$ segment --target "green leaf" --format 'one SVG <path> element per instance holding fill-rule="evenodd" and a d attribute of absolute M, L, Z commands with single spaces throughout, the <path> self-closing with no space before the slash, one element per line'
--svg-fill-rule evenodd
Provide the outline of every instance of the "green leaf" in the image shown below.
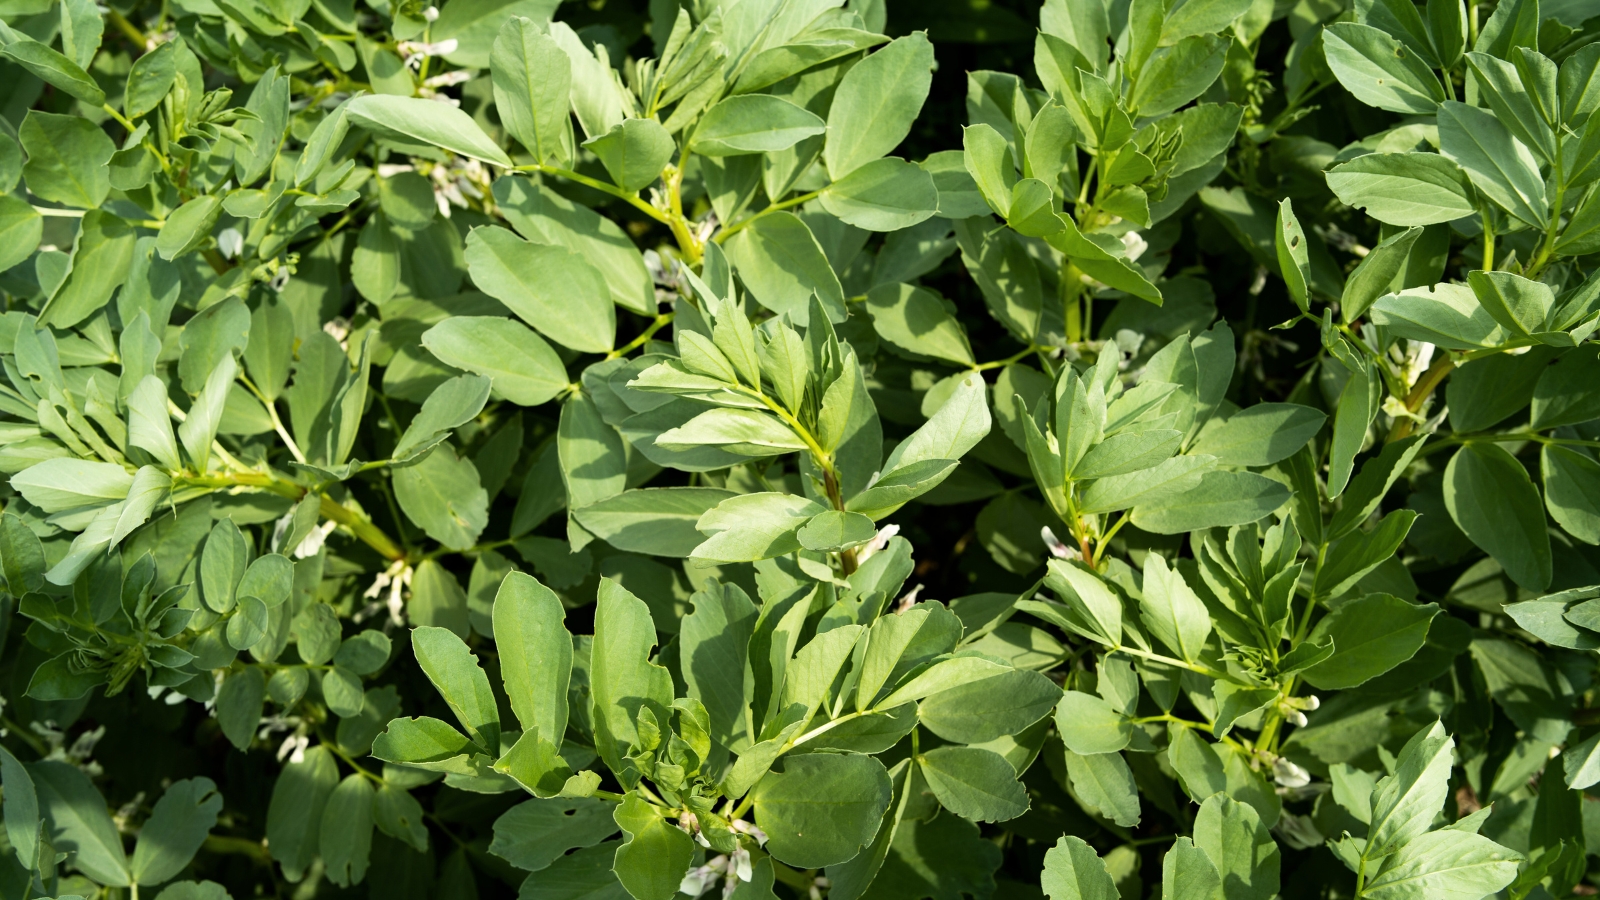
<path fill-rule="evenodd" d="M 495 820 L 489 852 L 524 870 L 537 872 L 559 862 L 570 850 L 594 846 L 617 833 L 618 827 L 612 816 L 613 805 L 609 802 L 591 798 L 560 798 L 546 800 L 532 799 L 512 807 Z"/>
<path fill-rule="evenodd" d="M 1120 826 L 1129 828 L 1140 821 L 1140 802 L 1131 771 L 1120 753 L 1108 753 L 1085 756 L 1065 750 L 1065 759 L 1068 775 L 1077 798 L 1089 808 Z"/>
<path fill-rule="evenodd" d="M 1547 60 L 1548 84 L 1537 78 L 1526 84 L 1514 63 L 1477 52 L 1467 54 L 1469 66 L 1475 77 L 1480 97 L 1494 113 L 1498 121 L 1507 127 L 1519 142 L 1536 153 L 1542 163 L 1550 164 L 1555 152 L 1555 135 L 1550 123 L 1560 119 L 1555 93 L 1556 67 Z M 1528 62 L 1530 57 L 1522 56 L 1523 62 Z"/>
<path fill-rule="evenodd" d="M 433 538 L 448 547 L 463 550 L 473 546 L 486 526 L 488 519 L 488 496 L 481 484 L 479 474 L 470 460 L 457 454 L 455 447 L 442 442 L 416 464 L 395 469 L 393 473 L 393 487 L 396 501 L 409 520 Z"/>
<path fill-rule="evenodd" d="M 1050 245 L 1073 259 L 1075 264 L 1087 274 L 1107 285 L 1160 306 L 1162 302 L 1162 292 L 1149 281 L 1141 270 L 1126 258 L 1125 249 L 1120 241 L 1102 233 L 1086 235 L 1080 233 L 1070 217 L 1061 217 L 1065 230 L 1047 237 Z"/>
<path fill-rule="evenodd" d="M 522 406 L 538 406 L 557 396 L 568 384 L 566 373 L 560 358 L 544 339 L 515 320 L 492 316 L 452 316 L 422 334 L 422 344 L 443 363 L 485 376 L 491 380 L 494 395 Z"/>
<path fill-rule="evenodd" d="M 1412 658 L 1423 645 L 1432 620 L 1440 611 L 1436 604 L 1418 605 L 1387 594 L 1372 594 L 1340 605 L 1313 630 L 1309 640 L 1319 642 L 1325 637 L 1333 639 L 1333 655 L 1302 673 L 1307 682 L 1320 689 L 1332 690 L 1356 687 Z"/>
<path fill-rule="evenodd" d="M 925 289 L 906 284 L 882 284 L 868 292 L 866 308 L 872 318 L 874 328 L 880 337 L 904 350 L 963 365 L 972 365 L 974 360 L 966 334 L 938 296 Z"/>
<path fill-rule="evenodd" d="M 897 39 L 849 69 L 836 90 L 827 121 L 828 138 L 822 156 L 832 178 L 838 182 L 865 164 L 886 156 L 906 138 L 930 90 L 934 60 L 933 47 L 924 33 L 914 33 Z"/>
<path fill-rule="evenodd" d="M 791 324 L 803 328 L 809 325 L 811 295 L 815 294 L 832 322 L 842 322 L 846 318 L 843 288 L 814 235 L 801 219 L 787 212 L 776 212 L 752 221 L 750 225 L 733 234 L 724 245 L 728 258 L 758 303 L 775 313 L 788 316 Z"/>
<path fill-rule="evenodd" d="M 615 823 L 625 832 L 625 842 L 617 849 L 613 868 L 618 879 L 635 900 L 672 900 L 695 854 L 694 841 L 688 834 L 663 818 L 659 809 L 635 794 L 630 794 L 614 811 Z"/>
<path fill-rule="evenodd" d="M 1537 430 L 1584 423 L 1600 417 L 1600 393 L 1594 390 L 1596 379 L 1600 377 L 1600 356 L 1580 350 L 1564 354 L 1552 365 L 1543 370 L 1533 391 L 1530 427 Z"/>
<path fill-rule="evenodd" d="M 1509 338 L 1467 286 L 1442 283 L 1428 287 L 1408 289 L 1381 297 L 1371 307 L 1371 317 L 1375 323 L 1387 327 L 1394 336 L 1433 343 L 1447 349 L 1468 350 L 1497 345 Z"/>
<path fill-rule="evenodd" d="M 420 142 L 437 146 L 458 154 L 508 168 L 512 165 L 511 161 L 467 114 L 451 106 L 417 98 L 379 95 L 367 95 L 351 100 L 346 112 L 351 121 L 379 135 L 406 142 Z"/>
<path fill-rule="evenodd" d="M 1321 429 L 1327 417 L 1321 412 L 1310 407 L 1286 403 L 1260 403 L 1245 408 L 1224 419 L 1215 417 L 1207 423 L 1195 440 L 1191 453 L 1215 456 L 1220 464 L 1236 466 L 1268 466 L 1286 459 L 1310 441 Z"/>
<path fill-rule="evenodd" d="M 473 740 L 491 754 L 499 749 L 501 728 L 496 702 L 487 677 L 479 666 L 476 657 L 459 637 L 444 628 L 424 626 L 412 630 L 412 646 L 419 664 Z"/>
<path fill-rule="evenodd" d="M 695 527 L 707 538 L 691 552 L 691 558 L 712 562 L 733 562 L 752 561 L 785 555 L 801 548 L 797 535 L 799 528 L 813 516 L 825 509 L 819 504 L 803 497 L 775 492 L 760 492 L 725 499 L 701 516 Z"/>
<path fill-rule="evenodd" d="M 29 258 L 39 246 L 43 231 L 43 216 L 28 203 L 19 198 L 7 195 L 0 198 L 0 272 L 8 270 Z"/>
<path fill-rule="evenodd" d="M 664 432 L 654 442 L 667 450 L 687 450 L 704 445 L 718 446 L 742 456 L 761 457 L 806 450 L 808 446 L 804 440 L 773 414 L 752 409 L 732 408 L 713 408 L 701 413 L 682 425 Z"/>
<path fill-rule="evenodd" d="M 45 819 L 46 834 L 53 849 L 70 854 L 75 868 L 103 885 L 125 887 L 132 883 L 121 838 L 109 813 L 104 799 L 83 771 L 63 762 L 46 760 L 27 766 Z"/>
<path fill-rule="evenodd" d="M 1346 323 L 1353 322 L 1360 318 L 1377 298 L 1386 293 L 1407 264 L 1412 248 L 1423 232 L 1420 227 L 1412 227 L 1396 233 L 1380 242 L 1357 266 L 1347 281 L 1340 302 L 1340 315 Z"/>
<path fill-rule="evenodd" d="M 243 355 L 244 364 L 251 380 L 269 403 L 282 395 L 291 368 L 295 343 L 295 320 L 289 306 L 278 297 L 267 298 L 252 312 L 250 338 Z"/>
<path fill-rule="evenodd" d="M 389 722 L 385 731 L 377 737 L 372 746 L 372 755 L 378 759 L 430 771 L 452 772 L 471 775 L 475 772 L 466 756 L 473 751 L 473 745 L 469 739 L 447 723 L 430 717 L 398 718 Z"/>
<path fill-rule="evenodd" d="M 1481 835 L 1459 830 L 1445 829 L 1420 836 L 1401 847 L 1366 885 L 1364 895 L 1379 900 L 1398 900 L 1422 896 L 1485 896 L 1493 894 L 1510 884 L 1516 877 L 1521 855 Z"/>
<path fill-rule="evenodd" d="M 579 255 L 559 246 L 528 243 L 504 228 L 490 227 L 474 229 L 467 238 L 466 259 L 471 278 L 484 292 L 506 304 L 514 314 L 559 344 L 585 352 L 605 352 L 611 350 L 615 334 L 615 310 L 608 301 L 609 292 L 602 274 Z"/>
<path fill-rule="evenodd" d="M 1421 226 L 1452 221 L 1476 213 L 1466 172 L 1449 159 L 1435 153 L 1368 153 L 1331 169 L 1327 173 L 1327 186 L 1347 205 L 1364 210 L 1379 221 L 1398 226 Z"/>
<path fill-rule="evenodd" d="M 290 91 L 289 77 L 274 65 L 256 83 L 245 106 L 256 118 L 240 121 L 238 129 L 248 142 L 248 150 L 241 148 L 234 158 L 234 170 L 241 186 L 253 185 L 268 172 L 280 148 L 289 123 Z"/>
<path fill-rule="evenodd" d="M 1005 138 L 990 125 L 981 123 L 963 128 L 963 164 L 989 206 L 995 213 L 1005 216 L 1010 212 L 1012 189 L 1017 182 L 1017 174 L 1010 148 Z"/>
<path fill-rule="evenodd" d="M 180 338 L 183 350 L 177 367 L 183 391 L 193 394 L 200 393 L 224 356 L 231 355 L 247 346 L 251 319 L 249 309 L 239 297 L 230 297 L 209 307 L 190 318 L 185 325 Z"/>
<path fill-rule="evenodd" d="M 1449 100 L 1439 107 L 1440 147 L 1443 155 L 1458 163 L 1480 193 L 1515 217 L 1537 228 L 1543 229 L 1549 217 L 1544 180 L 1534 157 L 1490 112 Z"/>
<path fill-rule="evenodd" d="M 1045 585 L 1072 610 L 1078 620 L 1077 629 L 1081 629 L 1086 636 L 1110 646 L 1116 646 L 1121 644 L 1123 610 L 1120 599 L 1094 574 L 1077 564 L 1052 559 L 1048 564 Z"/>
<path fill-rule="evenodd" d="M 262 670 L 254 666 L 249 666 L 231 673 L 218 689 L 215 704 L 219 723 L 225 736 L 240 750 L 248 749 L 261 718 L 264 706 L 266 678 Z"/>
<path fill-rule="evenodd" d="M 1587 543 L 1600 543 L 1600 465 L 1592 457 L 1566 447 L 1547 445 L 1541 449 L 1541 465 L 1546 505 L 1552 519 L 1570 534 Z"/>
<path fill-rule="evenodd" d="M 809 27 L 794 39 L 780 45 L 767 47 L 753 58 L 734 87 L 733 93 L 747 93 L 771 86 L 813 67 L 887 41 L 883 35 L 850 27 Z"/>
<path fill-rule="evenodd" d="M 363 774 L 347 775 L 330 794 L 325 806 L 320 826 L 320 852 L 329 880 L 343 888 L 362 882 L 368 869 L 373 823 L 374 788 Z"/>
<path fill-rule="evenodd" d="M 1291 201 L 1287 199 L 1280 202 L 1275 237 L 1275 247 L 1280 271 L 1288 287 L 1291 298 L 1304 314 L 1308 309 L 1309 297 L 1308 291 L 1311 278 L 1309 253 L 1306 243 L 1305 233 L 1293 211 Z"/>
<path fill-rule="evenodd" d="M 124 114 L 130 119 L 135 119 L 154 109 L 169 92 L 176 78 L 178 62 L 178 46 L 174 41 L 157 45 L 154 49 L 135 60 L 129 71 L 123 100 Z"/>
<path fill-rule="evenodd" d="M 160 884 L 176 876 L 188 865 L 215 825 L 224 801 L 211 779 L 201 777 L 176 782 L 167 788 L 142 827 L 131 863 L 131 872 L 135 882 L 142 885 Z"/>
<path fill-rule="evenodd" d="M 1463 447 L 1451 459 L 1444 473 L 1444 500 L 1451 517 L 1469 538 L 1498 561 L 1512 580 L 1531 590 L 1544 590 L 1552 578 L 1552 561 L 1550 543 L 1540 497 L 1523 465 L 1498 444 L 1474 443 Z"/>
<path fill-rule="evenodd" d="M 1383 518 L 1373 530 L 1366 532 L 1355 532 L 1341 539 L 1330 547 L 1318 567 L 1313 589 L 1314 596 L 1331 599 L 1338 597 L 1357 584 L 1359 580 L 1398 552 L 1416 517 L 1414 510 L 1397 510 Z"/>
<path fill-rule="evenodd" d="M 650 661 L 657 634 L 648 606 L 614 580 L 604 577 L 600 582 L 595 613 L 595 636 L 592 649 L 589 677 L 597 752 L 613 771 L 620 772 L 624 767 L 622 759 L 639 740 L 635 722 L 642 709 L 649 708 L 657 722 L 665 722 L 674 697 L 672 678 L 666 669 Z"/>
<path fill-rule="evenodd" d="M 1253 806 L 1263 822 L 1276 823 L 1281 813 L 1282 802 L 1264 774 L 1252 769 L 1244 754 L 1224 743 L 1206 743 L 1192 728 L 1173 729 L 1167 753 L 1170 761 L 1190 799 L 1200 803 L 1220 792 Z"/>
<path fill-rule="evenodd" d="M 1447 795 L 1454 743 L 1438 721 L 1431 726 L 1420 730 L 1407 743 L 1399 754 L 1394 773 L 1379 780 L 1372 794 L 1372 812 L 1366 854 L 1370 859 L 1399 849 L 1427 831 Z"/>
<path fill-rule="evenodd" d="M 214 195 L 201 195 L 185 203 L 169 215 L 157 238 L 156 247 L 163 259 L 171 260 L 196 247 L 211 236 L 211 232 L 221 211 L 221 199 Z"/>
<path fill-rule="evenodd" d="M 826 129 L 825 121 L 804 108 L 780 97 L 764 94 L 747 94 L 727 97 L 705 111 L 688 145 L 692 152 L 706 156 L 724 156 L 772 152 L 784 150 L 809 137 L 823 133 Z"/>
<path fill-rule="evenodd" d="M 190 407 L 185 420 L 178 428 L 178 438 L 190 463 L 196 471 L 205 472 L 209 467 L 212 446 L 223 417 L 226 403 L 238 371 L 237 363 L 231 353 L 223 356 L 206 380 L 204 386 Z"/>
<path fill-rule="evenodd" d="M 8 841 L 18 861 L 26 868 L 33 869 L 36 863 L 39 846 L 40 811 L 39 798 L 31 777 L 21 762 L 7 750 L 0 748 L 0 785 L 4 790 L 4 824 Z"/>
<path fill-rule="evenodd" d="M 1250 10 L 1250 4 L 1241 0 L 1189 0 L 1181 3 L 1174 3 L 1162 25 L 1158 44 L 1168 46 L 1188 35 L 1217 33 L 1227 30 L 1232 23 Z"/>
<path fill-rule="evenodd" d="M 796 537 L 804 548 L 817 552 L 833 552 L 866 543 L 874 537 L 877 529 L 872 519 L 859 513 L 827 510 L 814 516 L 797 531 Z"/>
<path fill-rule="evenodd" d="M 1077 836 L 1062 836 L 1044 855 L 1044 870 L 1041 874 L 1041 890 L 1052 900 L 1118 900 L 1119 896 L 1115 883 L 1105 863 L 1088 844 Z"/>
<path fill-rule="evenodd" d="M 782 769 L 769 772 L 752 790 L 756 823 L 768 836 L 767 849 L 776 859 L 796 868 L 816 868 L 842 863 L 852 858 L 873 838 L 893 793 L 888 773 L 876 758 L 857 754 L 809 754 L 783 758 Z"/>
<path fill-rule="evenodd" d="M 1128 106 L 1142 117 L 1155 117 L 1169 114 L 1205 93 L 1223 71 L 1232 42 L 1230 38 L 1216 35 L 1193 35 L 1177 41 L 1175 45 L 1157 50 L 1148 61 L 1128 100 Z"/>
<path fill-rule="evenodd" d="M 820 196 L 822 207 L 848 224 L 870 231 L 891 232 L 909 228 L 934 216 L 939 208 L 939 192 L 931 175 L 920 166 L 895 157 L 887 157 L 864 163 L 824 189 Z"/>
<path fill-rule="evenodd" d="M 406 460 L 428 451 L 450 435 L 452 431 L 476 417 L 489 398 L 490 379 L 475 375 L 463 375 L 447 380 L 435 388 L 400 438 L 391 454 L 395 460 Z"/>
<path fill-rule="evenodd" d="M 1142 502 L 1133 508 L 1131 523 L 1145 530 L 1163 534 L 1173 534 L 1213 527 L 1231 526 L 1255 521 L 1281 507 L 1290 497 L 1290 490 L 1281 483 L 1253 472 L 1205 471 L 1196 487 L 1152 502 Z"/>
<path fill-rule="evenodd" d="M 587 141 L 582 145 L 598 156 L 615 184 L 629 192 L 636 192 L 656 181 L 676 149 L 675 143 L 664 127 L 652 119 L 628 118 L 608 132 Z"/>
<path fill-rule="evenodd" d="M 614 873 L 615 855 L 621 841 L 609 841 L 589 848 L 581 849 L 556 859 L 554 863 L 529 875 L 524 881 L 531 895 L 550 900 L 628 900 L 631 896 Z"/>
<path fill-rule="evenodd" d="M 274 785 L 266 823 L 268 845 L 273 858 L 280 862 L 288 874 L 303 873 L 311 864 L 318 852 L 321 820 L 327 799 L 338 783 L 338 767 L 333 755 L 325 746 L 314 746 L 307 750 L 302 761 L 287 764 Z"/>
<path fill-rule="evenodd" d="M 167 406 L 168 398 L 166 387 L 156 375 L 146 375 L 127 398 L 128 414 L 128 442 L 130 446 L 146 451 L 156 462 L 169 471 L 177 471 L 182 468 Z"/>
<path fill-rule="evenodd" d="M 627 491 L 575 511 L 574 515 L 585 528 L 614 547 L 631 552 L 679 558 L 688 556 L 705 538 L 696 529 L 696 524 L 703 515 L 722 501 L 734 496 L 731 492 L 713 488 L 676 487 Z"/>
<path fill-rule="evenodd" d="M 129 272 L 137 239 L 134 231 L 123 219 L 99 210 L 94 210 L 85 215 L 73 248 L 69 271 L 39 315 L 39 323 L 61 328 L 74 326 L 104 307 Z"/>
<path fill-rule="evenodd" d="M 981 822 L 1009 821 L 1025 813 L 1029 806 L 1027 793 L 1017 778 L 1017 772 L 1005 758 L 990 750 L 968 747 L 945 746 L 930 751 L 918 758 L 920 772 L 939 801 L 946 809 L 969 820 Z"/>
<path fill-rule="evenodd" d="M 1205 801 L 1195 819 L 1194 833 L 1196 846 L 1205 853 L 1217 870 L 1227 888 L 1227 897 L 1243 900 L 1268 900 L 1278 893 L 1280 885 L 1280 853 L 1277 843 L 1253 807 L 1223 795 L 1214 795 Z"/>
<path fill-rule="evenodd" d="M 1211 620 L 1204 603 L 1188 585 L 1179 571 L 1169 568 L 1160 554 L 1148 554 L 1144 562 L 1140 618 L 1152 634 L 1181 658 L 1191 662 L 1199 659 L 1211 631 Z"/>
<path fill-rule="evenodd" d="M 1179 836 L 1163 858 L 1162 896 L 1205 898 L 1209 900 L 1223 897 L 1221 876 L 1207 854 L 1196 846 L 1190 838 Z"/>
<path fill-rule="evenodd" d="M 1126 747 L 1132 737 L 1133 727 L 1129 719 L 1100 697 L 1078 691 L 1066 691 L 1056 709 L 1056 726 L 1062 741 L 1072 752 L 1083 755 L 1113 753 Z"/>
<path fill-rule="evenodd" d="M 1434 114 L 1445 99 L 1445 93 L 1436 76 L 1426 62 L 1394 38 L 1374 27 L 1350 22 L 1341 22 L 1327 27 L 1323 33 L 1323 50 L 1328 65 L 1343 86 L 1362 103 L 1394 112 L 1427 115 Z"/>
<path fill-rule="evenodd" d="M 919 704 L 918 717 L 921 723 L 939 737 L 957 743 L 980 744 L 1017 734 L 1048 716 L 1063 696 L 1060 687 L 1042 674 L 1016 669 L 1004 669 L 992 675 L 956 685 L 930 695 Z"/>
<path fill-rule="evenodd" d="M 519 233 L 535 243 L 563 246 L 580 256 L 602 274 L 615 304 L 642 314 L 655 315 L 657 303 L 651 278 L 633 241 L 615 223 L 584 206 L 562 197 L 547 186 L 524 178 L 506 176 L 494 181 L 493 190 L 498 207 Z"/>
<path fill-rule="evenodd" d="M 490 65 L 496 108 L 507 131 L 534 155 L 536 162 L 565 158 L 564 142 L 568 133 L 571 63 L 563 50 L 537 23 L 527 18 L 514 17 L 506 20 L 494 41 Z"/>
<path fill-rule="evenodd" d="M 1508 272 L 1487 272 L 1479 270 L 1468 273 L 1468 282 L 1481 305 L 1495 321 L 1511 334 L 1524 336 L 1546 330 L 1546 323 L 1555 309 L 1555 296 L 1549 286 Z"/>
<path fill-rule="evenodd" d="M 493 610 L 493 625 L 501 673 L 512 708 L 525 732 L 536 730 L 547 739 L 557 743 L 565 733 L 568 714 L 568 687 L 572 663 L 572 639 L 564 624 L 564 610 L 557 596 L 529 575 L 513 571 L 502 582 L 496 595 Z"/>
<path fill-rule="evenodd" d="M 106 95 L 93 78 L 74 60 L 31 38 L 10 32 L 15 38 L 0 49 L 0 54 L 21 66 L 33 75 L 81 101 L 97 108 L 106 102 Z"/>

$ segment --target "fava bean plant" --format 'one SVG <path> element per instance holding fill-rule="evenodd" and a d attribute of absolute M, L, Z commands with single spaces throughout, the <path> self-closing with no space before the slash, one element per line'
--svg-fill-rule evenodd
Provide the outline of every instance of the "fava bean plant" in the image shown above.
<path fill-rule="evenodd" d="M 1600 891 L 1600 486 L 1600 6 L 1589 0 L 887 0 L 57 0 L 0 0 L 0 899 L 963 900 L 1567 899 Z"/>

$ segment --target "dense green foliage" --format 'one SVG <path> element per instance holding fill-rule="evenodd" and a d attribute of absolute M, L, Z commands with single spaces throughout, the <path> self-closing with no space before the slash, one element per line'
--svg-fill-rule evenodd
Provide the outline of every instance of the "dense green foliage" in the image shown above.
<path fill-rule="evenodd" d="M 1592 893 L 1589 851 L 1600 851 L 1600 684 L 1600 346 L 1600 15 L 1590 0 L 1047 0 L 1041 8 L 941 0 L 593 0 L 361 0 L 0 0 L 0 576 L 0 898 L 248 898 L 895 898 L 1561 898 Z"/>

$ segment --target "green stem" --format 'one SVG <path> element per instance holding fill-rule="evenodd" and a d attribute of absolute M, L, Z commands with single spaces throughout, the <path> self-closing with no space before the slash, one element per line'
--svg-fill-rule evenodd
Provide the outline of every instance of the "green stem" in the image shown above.
<path fill-rule="evenodd" d="M 108 16 L 115 27 L 120 31 L 132 42 L 137 45 L 140 56 L 149 49 L 149 38 L 118 11 L 113 8 L 108 11 Z"/>
<path fill-rule="evenodd" d="M 296 500 L 303 498 L 310 490 L 305 486 L 251 469 L 198 476 L 184 476 L 174 479 L 175 487 L 186 485 L 216 489 L 240 487 L 252 487 Z M 363 515 L 342 505 L 325 494 L 320 494 L 320 516 L 343 526 L 359 539 L 390 560 L 404 559 L 406 555 L 382 530 Z"/>
<path fill-rule="evenodd" d="M 758 220 L 770 214 L 802 204 L 819 196 L 822 191 L 813 191 L 784 201 L 772 203 L 763 210 L 722 229 L 712 240 L 720 245 L 729 237 Z"/>
<path fill-rule="evenodd" d="M 616 186 L 564 168 L 540 164 L 515 166 L 512 171 L 544 173 L 579 183 L 615 197 L 628 203 L 662 224 L 671 225 L 668 217 L 659 210 L 639 197 Z"/>
<path fill-rule="evenodd" d="M 1142 724 L 1162 722 L 1177 724 L 1190 728 L 1201 730 L 1209 733 L 1213 733 L 1213 726 L 1207 723 L 1192 721 L 1168 714 L 1130 719 L 1131 724 Z"/>
<path fill-rule="evenodd" d="M 247 375 L 241 372 L 238 377 L 241 382 L 258 400 L 265 408 L 276 432 L 284 442 L 297 462 L 306 464 L 307 460 L 293 438 L 288 432 L 275 408 L 275 403 L 267 398 L 257 387 Z"/>
<path fill-rule="evenodd" d="M 1002 368 L 1017 362 L 1034 353 L 1044 349 L 1049 349 L 1036 344 L 1032 344 L 1026 348 L 1011 356 L 1004 359 L 972 365 L 969 371 L 985 371 L 997 368 Z"/>
<path fill-rule="evenodd" d="M 269 866 L 273 863 L 270 853 L 261 843 L 242 838 L 214 835 L 207 835 L 201 848 L 211 853 L 240 855 L 248 857 L 258 865 Z"/>
<path fill-rule="evenodd" d="M 1226 673 L 1205 666 L 1127 646 L 1114 646 L 1109 648 L 1111 652 L 1122 652 L 1168 665 L 1181 668 L 1218 679 L 1229 679 Z"/>
<path fill-rule="evenodd" d="M 1495 237 L 1491 217 L 1486 209 L 1482 214 L 1482 225 L 1484 237 L 1483 256 L 1483 271 L 1492 271 L 1495 267 L 1494 261 L 1495 251 Z"/>
<path fill-rule="evenodd" d="M 644 345 L 662 328 L 674 320 L 675 313 L 669 312 L 657 315 L 653 322 L 648 326 L 644 332 L 627 344 L 610 352 L 606 358 L 611 359 L 622 357 Z"/>
<path fill-rule="evenodd" d="M 1447 376 L 1455 368 L 1455 362 L 1447 355 L 1433 363 L 1423 374 L 1405 399 L 1405 406 L 1411 413 L 1416 413 Z M 1384 443 L 1391 443 L 1409 436 L 1415 428 L 1415 421 L 1407 416 L 1395 420 Z"/>
<path fill-rule="evenodd" d="M 1485 434 L 1450 435 L 1442 438 L 1422 449 L 1418 454 L 1419 458 L 1424 457 L 1450 447 L 1480 442 L 1490 443 L 1532 442 L 1544 445 L 1561 445 L 1600 448 L 1600 440 L 1569 438 L 1561 438 L 1529 431 Z"/>

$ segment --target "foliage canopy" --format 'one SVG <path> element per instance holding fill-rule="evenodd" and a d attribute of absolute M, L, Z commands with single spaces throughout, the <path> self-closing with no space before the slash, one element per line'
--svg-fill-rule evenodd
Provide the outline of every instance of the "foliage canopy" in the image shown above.
<path fill-rule="evenodd" d="M 1600 16 L 1583 0 L 1047 0 L 1042 7 L 872 0 L 595 0 L 362 0 L 0 1 L 0 505 L 0 898 L 438 897 L 960 899 L 1561 897 L 1592 894 L 1600 772 L 1600 354 Z"/>

